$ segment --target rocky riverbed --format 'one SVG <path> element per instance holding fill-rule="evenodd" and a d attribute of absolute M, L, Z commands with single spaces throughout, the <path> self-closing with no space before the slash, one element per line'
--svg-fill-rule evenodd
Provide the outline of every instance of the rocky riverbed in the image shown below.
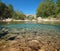
<path fill-rule="evenodd" d="M 13 29 L 5 28 L 2 27 L 0 30 L 0 51 L 60 51 L 60 34 L 59 30 L 58 32 L 48 29 L 50 30 L 42 30 L 44 29 L 37 30 L 32 28 L 32 31 L 27 29 L 19 29 L 21 30 L 17 29 Z"/>

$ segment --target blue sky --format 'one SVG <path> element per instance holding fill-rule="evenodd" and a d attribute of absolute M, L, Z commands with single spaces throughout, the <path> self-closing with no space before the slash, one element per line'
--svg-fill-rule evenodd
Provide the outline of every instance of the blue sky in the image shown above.
<path fill-rule="evenodd" d="M 36 12 L 36 10 L 38 6 L 42 0 L 1 0 L 5 3 L 8 4 L 12 4 L 14 8 L 14 10 L 22 11 L 24 14 L 35 14 Z"/>

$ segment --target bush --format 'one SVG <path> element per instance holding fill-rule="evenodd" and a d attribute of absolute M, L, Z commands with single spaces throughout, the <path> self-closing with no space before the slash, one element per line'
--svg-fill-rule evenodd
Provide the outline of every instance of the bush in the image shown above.
<path fill-rule="evenodd" d="M 60 13 L 59 13 L 56 18 L 59 19 L 60 19 Z"/>

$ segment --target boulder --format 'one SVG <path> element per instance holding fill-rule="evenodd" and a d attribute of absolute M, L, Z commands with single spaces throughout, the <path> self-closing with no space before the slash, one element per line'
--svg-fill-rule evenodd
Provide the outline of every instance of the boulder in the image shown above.
<path fill-rule="evenodd" d="M 28 45 L 31 49 L 36 50 L 40 49 L 40 45 L 39 47 L 40 44 L 38 40 L 32 40 L 28 42 Z"/>

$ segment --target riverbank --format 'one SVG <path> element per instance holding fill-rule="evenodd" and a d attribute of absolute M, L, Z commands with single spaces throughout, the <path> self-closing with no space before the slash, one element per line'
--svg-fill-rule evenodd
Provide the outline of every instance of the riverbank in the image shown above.
<path fill-rule="evenodd" d="M 26 19 L 24 20 L 20 20 L 10 19 L 0 20 L 0 23 L 5 23 L 3 22 L 10 23 L 30 23 L 28 22 L 34 23 L 38 23 L 45 24 L 49 24 L 60 25 L 60 20 L 56 19 L 44 19 L 46 18 L 42 19 L 40 16 L 39 18 L 31 20 Z"/>
<path fill-rule="evenodd" d="M 54 21 L 52 22 L 56 21 L 54 22 L 60 21 L 60 20 L 55 18 L 47 19 L 49 18 L 44 18 L 38 17 L 40 18 L 29 20 L 30 19 L 21 20 L 9 19 L 0 20 L 1 21 L 6 22 L 17 21 L 17 22 L 20 21 L 35 21 L 40 22 L 45 21 L 49 22 L 47 21 Z"/>

